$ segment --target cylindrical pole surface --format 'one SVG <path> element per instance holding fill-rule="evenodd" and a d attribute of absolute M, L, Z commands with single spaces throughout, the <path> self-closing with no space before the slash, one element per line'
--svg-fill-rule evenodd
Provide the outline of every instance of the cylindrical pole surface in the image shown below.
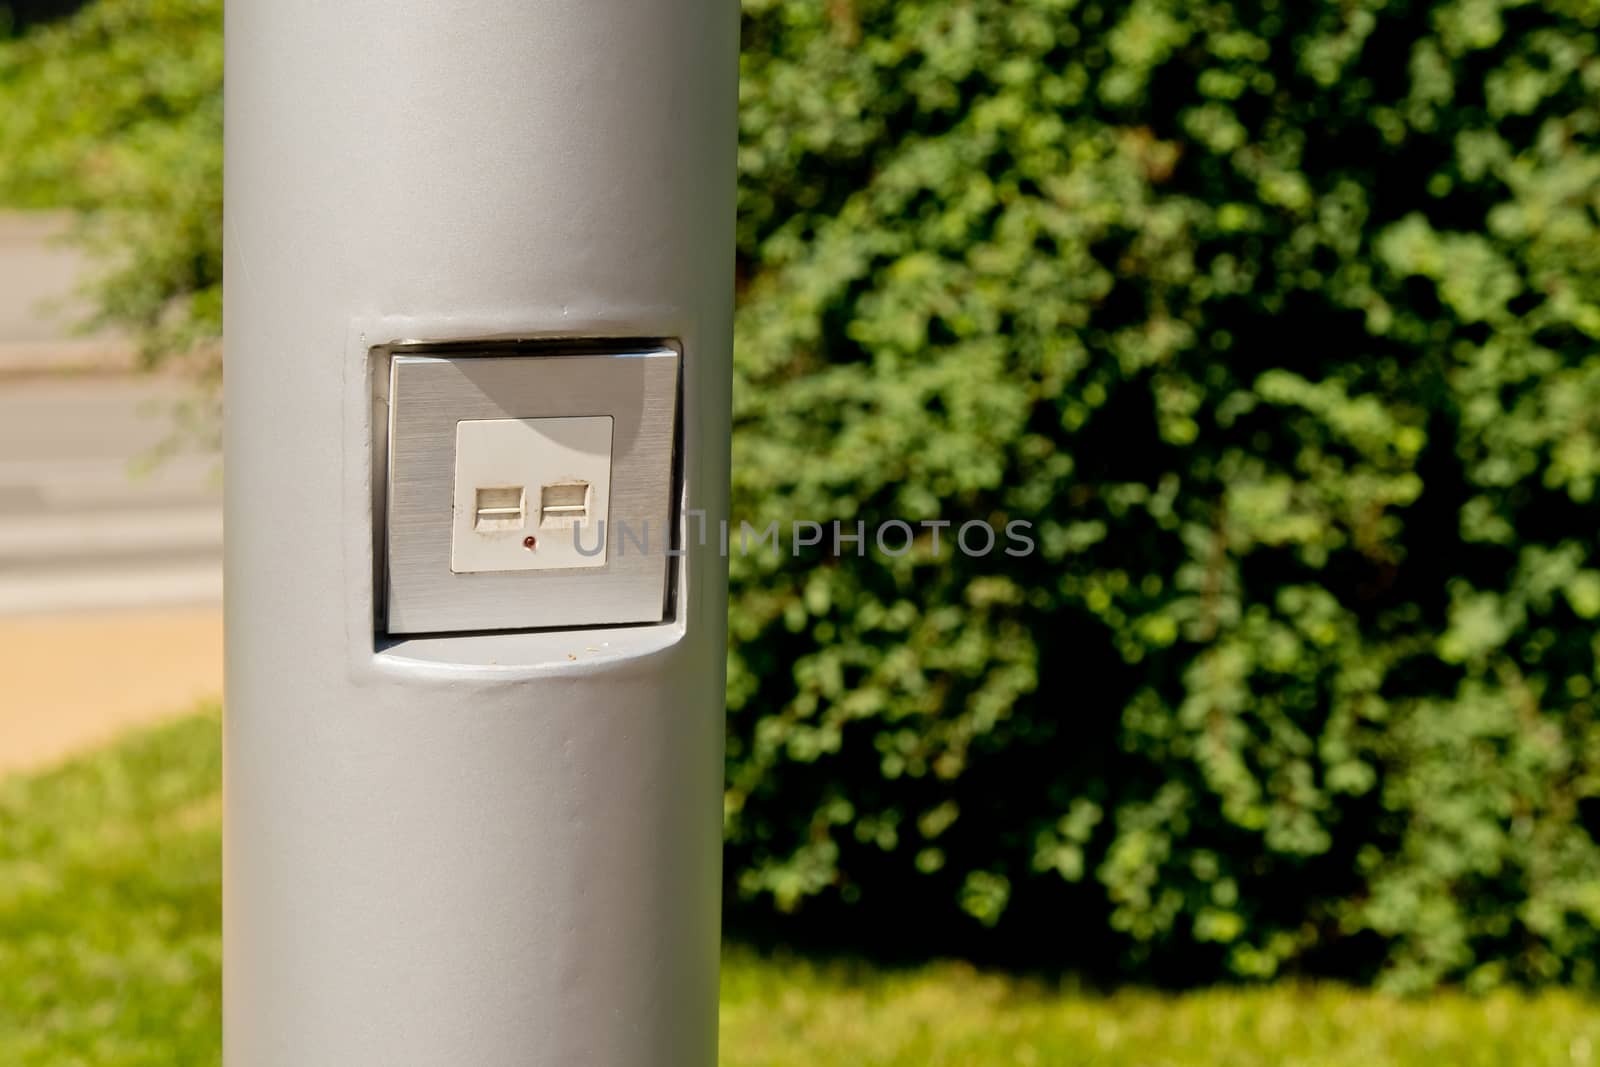
<path fill-rule="evenodd" d="M 476 0 L 472 2 L 240 0 L 227 5 L 226 351 L 227 697 L 225 716 L 224 1040 L 229 1067 L 574 1065 L 708 1067 L 715 1063 L 726 575 L 715 535 L 672 562 L 672 607 L 661 625 L 388 638 L 383 625 L 384 345 L 522 339 L 653 339 L 679 352 L 678 506 L 720 517 L 726 506 L 738 9 L 733 0 Z"/>

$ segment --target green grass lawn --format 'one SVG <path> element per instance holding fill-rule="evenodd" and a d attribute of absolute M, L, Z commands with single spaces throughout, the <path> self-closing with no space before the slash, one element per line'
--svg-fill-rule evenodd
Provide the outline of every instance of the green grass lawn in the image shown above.
<path fill-rule="evenodd" d="M 1404 1001 L 1331 986 L 1215 991 L 1176 996 L 1134 991 L 1107 997 L 1056 989 L 948 964 L 901 971 L 854 963 L 819 963 L 734 949 L 727 954 L 723 988 L 723 1063 L 732 1067 L 955 1067 L 959 1065 L 1070 1064 L 1074 1067 L 1181 1067 L 1185 1065 L 1363 1067 L 1531 1067 L 1600 1064 L 1600 1004 L 1570 994 L 1442 996 Z M 218 718 L 210 712 L 146 733 L 49 773 L 0 781 L 0 1064 L 6 1067 L 216 1064 L 219 1058 L 219 870 L 220 818 Z"/>

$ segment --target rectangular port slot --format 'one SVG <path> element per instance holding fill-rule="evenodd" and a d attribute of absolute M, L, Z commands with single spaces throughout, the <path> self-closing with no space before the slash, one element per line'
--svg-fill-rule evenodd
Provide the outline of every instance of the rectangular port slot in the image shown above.
<path fill-rule="evenodd" d="M 476 508 L 474 528 L 480 530 L 501 530 L 522 528 L 525 522 L 525 492 L 522 486 L 481 488 L 476 490 Z"/>
<path fill-rule="evenodd" d="M 586 482 L 569 482 L 543 486 L 541 493 L 541 518 L 540 523 L 541 527 L 568 526 L 585 521 L 588 515 L 590 484 Z"/>

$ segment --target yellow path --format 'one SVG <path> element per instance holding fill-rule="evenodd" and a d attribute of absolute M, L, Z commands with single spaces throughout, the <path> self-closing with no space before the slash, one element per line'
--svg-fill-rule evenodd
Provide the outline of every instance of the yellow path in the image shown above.
<path fill-rule="evenodd" d="M 0 773 L 51 764 L 85 747 L 108 740 L 127 728 L 188 711 L 200 700 L 219 699 L 222 691 L 222 613 L 220 605 L 195 607 L 0 617 Z"/>

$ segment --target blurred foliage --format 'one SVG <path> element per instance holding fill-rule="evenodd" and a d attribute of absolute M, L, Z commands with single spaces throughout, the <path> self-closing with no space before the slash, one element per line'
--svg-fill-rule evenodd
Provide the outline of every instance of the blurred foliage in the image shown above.
<path fill-rule="evenodd" d="M 1600 923 L 1600 720 L 1596 711 L 1600 503 L 1600 5 L 1590 0 L 1249 0 L 747 1 L 743 58 L 734 514 L 753 520 L 1033 520 L 1038 554 L 970 558 L 922 538 L 909 556 L 735 558 L 727 801 L 730 889 L 737 899 L 922 944 L 977 946 L 1170 980 L 1328 971 L 1414 988 L 1443 980 L 1595 983 Z"/>
<path fill-rule="evenodd" d="M 729 899 L 743 918 L 917 947 L 1000 953 L 1163 980 L 1326 972 L 1396 984 L 1600 981 L 1600 724 L 1596 715 L 1600 421 L 1600 6 L 1598 0 L 1140 0 L 1112 5 L 1081 0 L 746 0 L 741 118 L 734 520 L 1033 521 L 1038 553 L 969 558 L 923 535 L 909 555 L 756 555 L 733 560 L 727 812 Z M 188 350 L 218 329 L 221 59 L 217 0 L 104 0 L 77 16 L 0 47 L 0 197 L 77 205 L 119 259 L 101 294 L 105 317 L 140 328 L 152 354 Z"/>
<path fill-rule="evenodd" d="M 102 0 L 65 19 L 45 24 L 11 41 L 0 39 L 0 204 L 71 209 L 79 215 L 78 238 L 103 257 L 105 268 L 90 288 L 98 315 L 84 327 L 115 326 L 135 336 L 147 366 L 182 359 L 205 388 L 199 409 L 184 411 L 193 428 L 214 437 L 220 376 L 222 201 L 222 12 L 220 0 Z"/>
<path fill-rule="evenodd" d="M 26 31 L 39 24 L 64 17 L 86 6 L 87 0 L 0 0 L 0 38 Z"/>

